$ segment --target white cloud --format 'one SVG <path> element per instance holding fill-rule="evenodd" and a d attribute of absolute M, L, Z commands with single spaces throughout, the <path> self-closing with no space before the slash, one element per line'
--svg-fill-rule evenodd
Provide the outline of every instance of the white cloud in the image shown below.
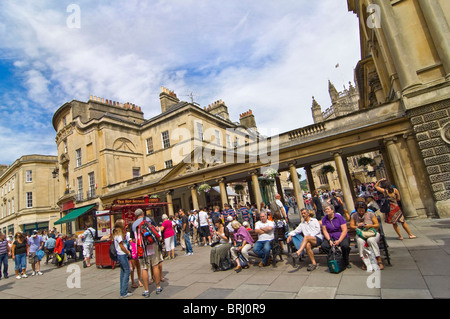
<path fill-rule="evenodd" d="M 6 53 L 16 71 L 18 84 L 26 88 L 27 107 L 3 113 L 6 117 L 17 119 L 33 108 L 32 115 L 41 111 L 48 115 L 47 122 L 42 124 L 50 133 L 52 112 L 65 102 L 74 99 L 87 100 L 90 94 L 123 102 L 131 102 L 143 107 L 147 119 L 160 112 L 158 96 L 161 84 L 176 92 L 181 99 L 189 100 L 188 94 L 193 91 L 195 100 L 203 106 L 221 98 L 227 102 L 232 120 L 238 120 L 239 114 L 249 109 L 253 110 L 259 126 L 281 125 L 283 131 L 312 123 L 311 98 L 313 94 L 324 109 L 330 104 L 327 89 L 328 79 L 332 80 L 340 91 L 343 85 L 353 79 L 353 69 L 359 57 L 358 23 L 355 16 L 347 12 L 346 1 L 327 0 L 313 1 L 300 0 L 226 1 L 170 0 L 136 1 L 78 1 L 81 11 L 81 29 L 69 29 L 66 24 L 66 5 L 57 1 L 5 1 L 0 3 L 0 52 Z M 334 69 L 337 62 L 341 68 Z"/>

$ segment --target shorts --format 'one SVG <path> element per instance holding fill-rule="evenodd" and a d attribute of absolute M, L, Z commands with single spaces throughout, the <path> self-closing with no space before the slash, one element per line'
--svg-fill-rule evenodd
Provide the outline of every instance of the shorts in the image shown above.
<path fill-rule="evenodd" d="M 93 250 L 93 244 L 91 243 L 84 243 L 83 246 L 83 254 L 84 258 L 90 258 L 92 256 Z"/>
<path fill-rule="evenodd" d="M 317 236 L 315 236 L 316 240 L 317 246 L 320 246 L 323 240 L 319 237 Z"/>
<path fill-rule="evenodd" d="M 34 263 L 39 262 L 39 259 L 37 257 L 35 252 L 30 252 L 28 256 L 28 260 L 30 264 L 36 264 Z"/>
<path fill-rule="evenodd" d="M 204 226 L 201 226 L 200 229 L 200 233 L 201 233 L 203 237 L 207 237 L 211 236 L 211 234 L 210 229 L 208 225 Z"/>
<path fill-rule="evenodd" d="M 159 244 L 154 244 L 153 248 L 155 253 L 149 256 L 143 257 L 139 257 L 139 261 L 141 268 L 142 269 L 147 270 L 151 267 L 157 266 L 157 265 L 163 261 L 163 257 L 158 245 Z"/>

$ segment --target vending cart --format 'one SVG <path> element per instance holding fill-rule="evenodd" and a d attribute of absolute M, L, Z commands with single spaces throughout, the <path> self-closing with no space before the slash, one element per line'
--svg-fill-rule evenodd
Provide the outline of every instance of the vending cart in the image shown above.
<path fill-rule="evenodd" d="M 136 220 L 134 213 L 136 209 L 141 208 L 146 216 L 151 217 L 159 224 L 162 220 L 162 216 L 164 213 L 168 214 L 168 203 L 161 202 L 159 198 L 152 198 L 145 196 L 146 197 L 135 199 L 118 199 L 113 201 L 113 204 L 104 211 L 97 211 L 97 231 L 98 235 L 101 239 L 95 242 L 96 260 L 96 264 L 97 268 L 110 267 L 114 268 L 116 264 L 109 256 L 109 249 L 111 242 L 111 236 L 115 221 L 122 219 L 124 220 L 125 228 Z"/>

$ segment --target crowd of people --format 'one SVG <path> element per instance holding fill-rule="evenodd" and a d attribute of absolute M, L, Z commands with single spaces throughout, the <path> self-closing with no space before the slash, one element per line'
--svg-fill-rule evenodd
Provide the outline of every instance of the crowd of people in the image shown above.
<path fill-rule="evenodd" d="M 271 251 L 274 238 L 278 238 L 277 230 L 282 229 L 287 242 L 294 245 L 298 256 L 307 254 L 311 263 L 306 270 L 313 271 L 318 267 L 314 257 L 313 248 L 318 247 L 326 254 L 334 247 L 340 247 L 346 268 L 351 266 L 349 262 L 350 245 L 349 230 L 356 230 L 359 254 L 363 261 L 362 269 L 367 269 L 365 249 L 370 249 L 375 256 L 380 269 L 384 268 L 380 254 L 379 243 L 379 224 L 376 214 L 379 210 L 383 197 L 389 198 L 390 210 L 396 214 L 386 214 L 385 221 L 393 225 L 399 239 L 403 239 L 397 224 L 401 223 L 411 239 L 416 238 L 409 229 L 401 210 L 401 198 L 398 190 L 383 178 L 375 183 L 359 187 L 354 211 L 348 213 L 341 191 L 322 192 L 315 190 L 309 196 L 305 196 L 305 208 L 300 209 L 301 223 L 294 229 L 289 232 L 288 208 L 298 206 L 294 199 L 288 199 L 284 207 L 279 194 L 275 194 L 275 200 L 267 205 L 262 201 L 259 211 L 256 204 L 238 203 L 234 208 L 226 203 L 223 210 L 217 206 L 188 211 L 181 209 L 172 216 L 163 215 L 161 224 L 157 225 L 154 219 L 146 216 L 140 208 L 135 211 L 136 222 L 125 225 L 122 219 L 116 221 L 110 238 L 114 243 L 120 268 L 120 295 L 123 299 L 132 295 L 128 290 L 130 279 L 132 288 L 144 287 L 142 296 L 149 297 L 149 285 L 156 284 L 156 294 L 162 293 L 161 283 L 166 280 L 163 276 L 162 261 L 176 258 L 175 247 L 180 245 L 186 256 L 193 256 L 195 246 L 211 246 L 210 263 L 214 271 L 234 269 L 237 273 L 249 267 L 249 251 L 261 259 L 258 267 L 265 267 L 271 263 Z M 27 260 L 31 267 L 31 275 L 42 275 L 40 268 L 41 260 L 47 264 L 51 258 L 56 267 L 61 267 L 67 258 L 72 258 L 76 261 L 83 259 L 83 267 L 90 267 L 95 237 L 95 231 L 89 224 L 84 233 L 78 236 L 68 236 L 55 230 L 39 232 L 33 231 L 29 237 L 18 231 L 13 238 L 0 233 L 0 277 L 8 278 L 8 257 L 12 257 L 15 263 L 16 279 L 27 278 Z M 162 237 L 151 245 L 143 247 L 139 243 L 139 226 L 145 220 L 152 224 Z M 372 234 L 366 235 L 369 230 Z"/>
<path fill-rule="evenodd" d="M 384 221 L 388 224 L 392 224 L 399 240 L 403 240 L 398 223 L 402 225 L 411 240 L 417 238 L 412 233 L 403 216 L 400 193 L 390 182 L 383 178 L 374 183 L 361 184 L 354 190 L 358 196 L 355 202 L 355 209 L 349 213 L 346 208 L 341 191 L 322 191 L 316 190 L 312 192 L 311 196 L 305 196 L 305 208 L 301 210 L 302 220 L 298 227 L 287 234 L 287 242 L 292 242 L 297 249 L 296 253 L 299 257 L 305 250 L 311 262 L 307 270 L 312 271 L 318 267 L 314 257 L 313 248 L 318 246 L 327 255 L 333 247 L 340 247 L 346 268 L 352 267 L 349 262 L 350 246 L 349 230 L 356 231 L 356 239 L 359 255 L 363 261 L 362 266 L 363 271 L 367 269 L 367 249 L 375 256 L 379 269 L 384 269 L 379 247 L 380 237 L 379 231 L 380 227 L 376 214 L 380 213 L 380 207 L 384 198 L 388 199 L 390 210 L 384 214 Z"/>
<path fill-rule="evenodd" d="M 41 261 L 48 265 L 50 258 L 57 267 L 61 267 L 65 260 L 69 257 L 75 260 L 83 258 L 81 254 L 83 245 L 81 236 L 61 234 L 55 229 L 41 231 L 33 230 L 30 235 L 20 232 L 16 232 L 14 236 L 10 235 L 0 234 L 0 264 L 2 265 L 4 278 L 9 278 L 8 267 L 8 257 L 13 259 L 15 266 L 15 279 L 28 278 L 27 269 L 27 261 L 31 268 L 30 276 L 43 275 L 41 271 Z"/>

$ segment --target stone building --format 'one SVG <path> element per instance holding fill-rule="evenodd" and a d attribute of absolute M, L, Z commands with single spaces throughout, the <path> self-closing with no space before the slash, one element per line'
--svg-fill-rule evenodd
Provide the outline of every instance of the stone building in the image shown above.
<path fill-rule="evenodd" d="M 320 123 L 328 120 L 341 118 L 353 113 L 359 111 L 359 93 L 357 87 L 355 88 L 349 81 L 349 89 L 344 88 L 343 92 L 338 92 L 333 84 L 329 81 L 328 90 L 332 105 L 322 112 L 321 107 L 313 96 L 312 108 L 311 109 L 314 123 Z M 354 187 L 357 187 L 362 184 L 373 182 L 386 176 L 383 159 L 379 152 L 371 152 L 364 154 L 359 154 L 348 158 L 346 165 L 351 173 Z M 310 185 L 314 184 L 316 189 L 327 190 L 337 190 L 341 189 L 338 175 L 336 171 L 328 173 L 323 173 L 321 169 L 325 166 L 332 166 L 335 164 L 331 161 L 311 166 L 311 176 L 315 179 Z M 364 157 L 372 159 L 374 164 L 365 166 L 359 165 L 359 159 Z"/>
<path fill-rule="evenodd" d="M 225 101 L 219 100 L 203 108 L 193 103 L 180 101 L 174 92 L 162 87 L 160 95 L 161 113 L 146 121 L 140 107 L 129 103 L 122 103 L 91 96 L 88 102 L 72 101 L 61 106 L 54 114 L 53 123 L 56 133 L 56 141 L 58 152 L 58 175 L 60 180 L 58 202 L 64 214 L 81 209 L 82 215 L 68 224 L 70 233 L 84 228 L 91 221 L 82 219 L 91 216 L 90 212 L 105 209 L 106 205 L 119 198 L 129 198 L 131 191 L 136 191 L 145 187 L 147 195 L 159 193 L 152 185 L 156 184 L 178 164 L 184 160 L 187 164 L 187 170 L 196 170 L 199 165 L 213 166 L 224 160 L 217 157 L 226 149 L 233 149 L 245 146 L 250 140 L 258 135 L 255 118 L 251 110 L 241 113 L 239 122 L 231 122 Z M 177 194 L 178 199 L 175 204 L 175 208 L 193 208 L 191 194 L 189 190 L 186 194 Z M 211 198 L 208 202 L 220 202 L 220 194 L 215 198 Z M 206 199 L 202 197 L 201 205 L 206 205 Z M 200 148 L 204 150 L 198 154 L 195 150 Z M 196 157 L 195 162 L 191 156 Z"/>
<path fill-rule="evenodd" d="M 401 158 L 391 160 L 397 180 L 403 180 L 410 184 L 417 183 L 424 199 L 426 207 L 436 209 L 435 213 L 440 216 L 448 216 L 450 209 L 450 151 L 449 147 L 450 109 L 450 2 L 445 0 L 397 0 L 393 1 L 377 0 L 347 0 L 349 10 L 355 13 L 359 19 L 361 58 L 355 69 L 360 98 L 360 109 L 364 110 L 392 102 L 400 103 L 405 116 L 409 119 L 412 128 L 401 138 L 397 137 L 386 140 L 386 148 L 409 149 L 414 168 L 415 181 L 411 181 L 411 176 L 398 173 L 397 169 L 402 165 Z"/>
<path fill-rule="evenodd" d="M 29 234 L 34 230 L 45 230 L 50 228 L 56 220 L 60 218 L 60 210 L 56 203 L 59 195 L 56 192 L 58 185 L 57 180 L 52 177 L 52 173 L 55 169 L 57 162 L 56 156 L 38 155 L 27 155 L 21 157 L 8 167 L 4 167 L 3 173 L 0 176 L 0 187 L 1 191 L 0 204 L 0 231 L 6 234 L 13 234 L 19 231 Z"/>
<path fill-rule="evenodd" d="M 349 88 L 344 88 L 343 92 L 338 92 L 337 90 L 331 81 L 328 81 L 329 88 L 328 89 L 332 105 L 322 112 L 321 106 L 317 102 L 313 96 L 312 109 L 311 107 L 314 123 L 319 123 L 329 119 L 340 117 L 359 110 L 359 104 L 358 106 L 359 97 L 358 90 L 349 81 Z"/>

